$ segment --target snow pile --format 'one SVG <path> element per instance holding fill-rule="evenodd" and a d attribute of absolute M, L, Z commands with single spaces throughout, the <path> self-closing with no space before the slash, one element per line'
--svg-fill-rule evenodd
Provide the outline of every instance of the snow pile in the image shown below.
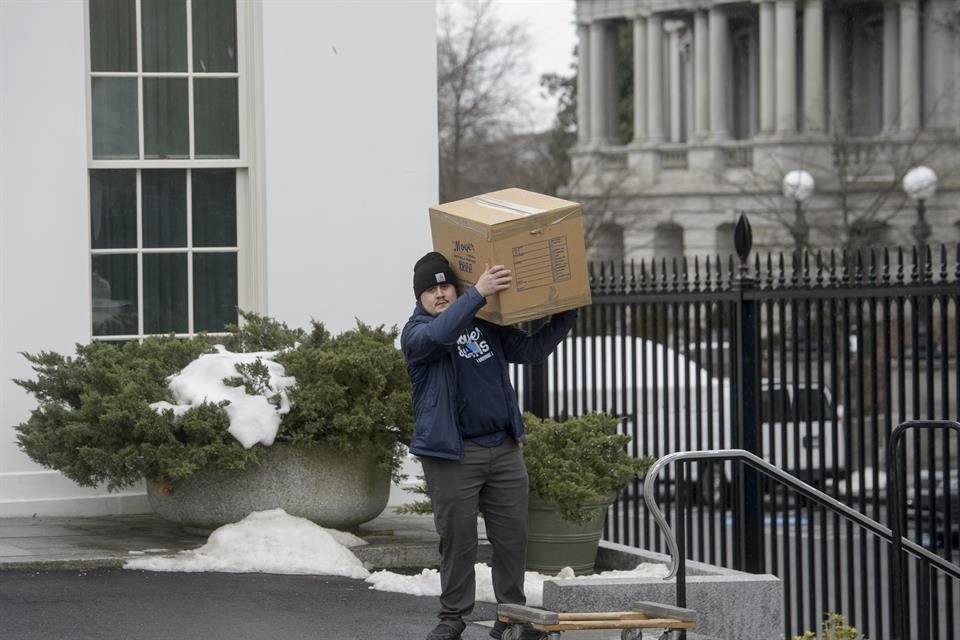
<path fill-rule="evenodd" d="M 336 575 L 360 579 L 366 578 L 369 574 L 360 561 L 348 548 L 367 543 L 352 534 L 326 529 L 303 518 L 291 516 L 281 509 L 254 512 L 241 521 L 221 527 L 211 534 L 206 544 L 195 550 L 184 551 L 172 556 L 143 557 L 128 561 L 123 568 L 171 572 L 257 572 L 281 574 Z"/>
<path fill-rule="evenodd" d="M 159 412 L 171 410 L 177 415 L 181 415 L 189 409 L 207 403 L 216 404 L 226 402 L 224 409 L 230 420 L 229 432 L 247 449 L 258 443 L 268 446 L 273 444 L 280 422 L 280 416 L 290 411 L 290 405 L 287 390 L 296 385 L 296 378 L 285 375 L 283 367 L 272 359 L 279 353 L 272 351 L 244 353 L 232 353 L 221 345 L 216 345 L 217 353 L 203 354 L 185 367 L 181 372 L 170 377 L 167 383 L 177 404 L 162 401 L 151 404 L 151 408 Z M 240 376 L 235 365 L 256 363 L 259 359 L 269 370 L 269 379 L 264 393 L 254 395 L 248 394 L 243 386 L 229 386 L 222 380 Z M 279 400 L 279 407 L 275 406 L 268 397 L 276 395 Z"/>

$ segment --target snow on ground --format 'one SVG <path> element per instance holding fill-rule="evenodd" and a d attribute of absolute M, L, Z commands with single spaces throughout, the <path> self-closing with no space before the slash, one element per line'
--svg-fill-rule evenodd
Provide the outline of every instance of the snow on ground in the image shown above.
<path fill-rule="evenodd" d="M 169 555 L 141 555 L 155 550 L 130 552 L 138 556 L 125 563 L 125 569 L 170 572 L 220 572 L 325 575 L 335 575 L 364 580 L 370 584 L 371 589 L 422 596 L 437 596 L 441 593 L 439 571 L 427 568 L 413 576 L 384 571 L 369 572 L 350 549 L 367 543 L 352 534 L 322 527 L 306 519 L 289 515 L 281 509 L 254 512 L 239 522 L 226 525 L 214 531 L 202 547 Z M 547 579 L 576 577 L 570 568 L 566 568 L 554 577 L 531 572 L 526 572 L 525 589 L 529 606 L 542 606 L 542 584 Z M 661 577 L 666 575 L 666 566 L 654 563 L 645 563 L 630 571 L 614 571 L 602 572 L 590 577 Z M 495 603 L 490 566 L 476 564 L 477 601 Z"/>

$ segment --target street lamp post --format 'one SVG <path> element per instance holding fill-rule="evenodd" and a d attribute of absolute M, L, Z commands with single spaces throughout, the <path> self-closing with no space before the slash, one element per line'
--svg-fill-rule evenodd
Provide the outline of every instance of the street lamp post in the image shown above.
<path fill-rule="evenodd" d="M 804 253 L 809 237 L 809 225 L 806 220 L 803 206 L 813 193 L 815 188 L 815 181 L 810 173 L 801 169 L 789 171 L 782 180 L 782 191 L 784 196 L 794 202 L 795 208 L 795 220 L 792 232 L 794 237 L 796 256 L 796 269 L 803 270 Z M 798 346 L 807 343 L 809 303 L 805 303 L 803 310 L 796 309 L 800 304 L 796 300 L 792 304 L 797 319 L 795 327 Z"/>
<path fill-rule="evenodd" d="M 916 201 L 917 213 L 917 219 L 911 229 L 916 244 L 918 277 L 920 285 L 924 284 L 927 265 L 927 243 L 931 234 L 931 228 L 925 217 L 925 201 L 934 196 L 938 186 L 937 174 L 931 169 L 925 166 L 916 166 L 909 170 L 903 178 L 902 186 L 908 197 Z M 917 296 L 917 323 L 918 353 L 925 353 L 927 340 L 928 296 Z"/>
<path fill-rule="evenodd" d="M 938 187 L 938 179 L 936 173 L 928 167 L 918 166 L 909 170 L 903 178 L 903 188 L 906 194 L 917 203 L 917 220 L 912 227 L 912 232 L 919 251 L 925 253 L 925 248 L 931 233 L 930 227 L 925 218 L 925 201 L 935 195 Z"/>
<path fill-rule="evenodd" d="M 815 190 L 815 181 L 810 173 L 801 169 L 789 171 L 782 180 L 782 191 L 784 196 L 795 202 L 795 223 L 792 230 L 799 260 L 802 260 L 802 253 L 809 238 L 809 225 L 806 221 L 803 206 Z"/>

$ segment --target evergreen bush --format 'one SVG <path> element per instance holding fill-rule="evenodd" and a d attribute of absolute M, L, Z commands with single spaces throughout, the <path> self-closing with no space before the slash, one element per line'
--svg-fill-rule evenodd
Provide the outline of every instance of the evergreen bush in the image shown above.
<path fill-rule="evenodd" d="M 587 508 L 587 504 L 604 504 L 613 495 L 625 488 L 635 476 L 644 474 L 655 460 L 648 457 L 633 458 L 625 449 L 632 437 L 617 432 L 619 418 L 599 413 L 592 413 L 558 422 L 525 413 L 526 439 L 522 450 L 529 478 L 530 493 L 554 504 L 563 519 L 583 525 L 597 516 L 600 508 Z"/>
<path fill-rule="evenodd" d="M 247 450 L 228 432 L 229 421 L 222 406 L 210 403 L 191 408 L 178 417 L 171 411 L 156 413 L 149 404 L 162 400 L 173 401 L 166 380 L 218 343 L 235 352 L 280 351 L 275 359 L 298 384 L 289 391 L 291 411 L 282 415 L 276 441 L 307 447 L 324 443 L 348 453 L 358 448 L 372 446 L 380 455 L 380 462 L 397 476 L 405 444 L 411 435 L 413 423 L 410 388 L 402 356 L 395 346 L 397 329 L 374 328 L 358 322 L 356 328 L 334 337 L 317 321 L 308 332 L 257 314 L 242 312 L 243 325 L 226 327 L 230 335 L 217 337 L 201 335 L 190 338 L 152 337 L 119 346 L 101 341 L 77 346 L 75 356 L 65 356 L 52 352 L 26 353 L 37 379 L 13 381 L 35 397 L 37 404 L 27 421 L 15 427 L 20 448 L 38 464 L 58 470 L 82 486 L 105 484 L 113 491 L 147 478 L 163 482 L 179 480 L 201 469 L 236 470 L 258 460 L 265 448 L 258 444 Z M 262 388 L 264 368 L 255 364 L 238 367 L 237 376 L 226 381 L 253 391 Z"/>

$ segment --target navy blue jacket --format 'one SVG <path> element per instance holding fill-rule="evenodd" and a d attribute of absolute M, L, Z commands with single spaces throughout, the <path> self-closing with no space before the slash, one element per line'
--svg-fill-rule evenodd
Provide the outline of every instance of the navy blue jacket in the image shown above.
<path fill-rule="evenodd" d="M 522 440 L 524 429 L 514 390 L 509 380 L 507 363 L 533 363 L 543 361 L 555 348 L 575 324 L 577 311 L 569 311 L 555 316 L 532 335 L 516 328 L 499 326 L 473 317 L 486 302 L 475 287 L 471 287 L 437 316 L 429 315 L 418 302 L 401 335 L 401 346 L 413 388 L 415 427 L 410 449 L 414 455 L 459 460 L 463 458 L 462 439 L 457 421 L 456 340 L 473 321 L 480 323 L 499 364 L 502 398 L 489 400 L 506 402 L 510 416 L 509 434 L 517 440 Z"/>

